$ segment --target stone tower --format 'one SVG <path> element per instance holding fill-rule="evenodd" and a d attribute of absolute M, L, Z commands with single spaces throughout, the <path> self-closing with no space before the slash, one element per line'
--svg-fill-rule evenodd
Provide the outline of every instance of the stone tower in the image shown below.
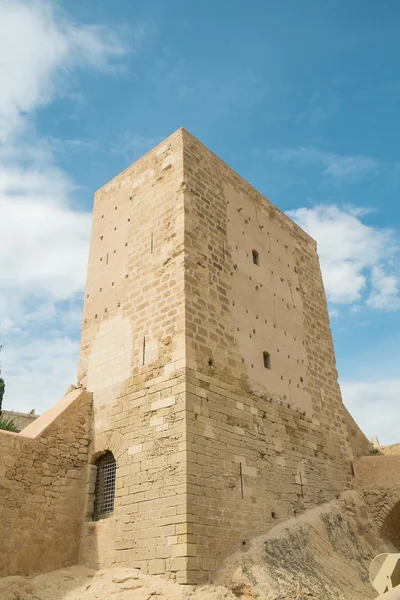
<path fill-rule="evenodd" d="M 182 583 L 205 582 L 227 554 L 245 545 L 251 537 L 267 531 L 273 524 L 327 500 L 351 486 L 353 454 L 363 435 L 350 420 L 341 399 L 327 309 L 315 241 L 184 129 L 180 129 L 96 193 L 84 312 L 79 373 L 79 383 L 94 394 L 94 416 L 90 463 L 107 450 L 113 453 L 117 464 L 114 513 L 106 519 L 92 521 L 95 468 L 89 465 L 85 521 L 83 526 L 80 562 L 102 567 L 125 562 L 154 574 L 168 573 Z"/>

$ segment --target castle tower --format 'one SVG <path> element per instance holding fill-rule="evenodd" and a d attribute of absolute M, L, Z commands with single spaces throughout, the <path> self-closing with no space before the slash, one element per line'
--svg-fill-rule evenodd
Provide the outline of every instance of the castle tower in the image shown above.
<path fill-rule="evenodd" d="M 100 568 L 124 562 L 154 574 L 170 574 L 182 583 L 206 582 L 223 558 L 278 522 L 329 499 L 351 486 L 353 449 L 348 416 L 341 399 L 327 309 L 315 241 L 185 130 L 180 129 L 96 193 L 82 332 L 79 380 L 94 396 L 93 438 L 91 446 L 85 521 L 83 526 L 80 561 Z M 96 460 L 107 451 L 116 464 L 114 511 L 94 522 Z M 352 424 L 352 437 L 362 436 Z"/>

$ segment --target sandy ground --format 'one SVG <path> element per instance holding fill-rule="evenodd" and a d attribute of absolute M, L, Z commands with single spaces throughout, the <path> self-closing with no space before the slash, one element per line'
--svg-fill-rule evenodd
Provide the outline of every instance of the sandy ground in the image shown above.
<path fill-rule="evenodd" d="M 199 587 L 181 586 L 160 577 L 144 575 L 139 570 L 120 567 L 96 572 L 81 566 L 76 566 L 32 577 L 9 577 L 0 579 L 0 600 L 179 600 L 364 600 L 376 598 L 376 593 L 368 582 L 368 570 L 371 559 L 378 553 L 393 550 L 378 538 L 363 500 L 354 492 L 347 492 L 338 500 L 317 508 L 274 527 L 270 532 L 253 540 L 246 551 L 240 551 L 232 555 L 224 562 L 216 575 L 214 584 Z"/>

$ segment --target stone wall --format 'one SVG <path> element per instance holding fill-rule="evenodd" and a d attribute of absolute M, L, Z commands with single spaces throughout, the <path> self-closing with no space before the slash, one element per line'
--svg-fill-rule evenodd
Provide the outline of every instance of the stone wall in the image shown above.
<path fill-rule="evenodd" d="M 359 443 L 357 431 L 349 437 L 347 413 L 341 401 L 328 315 L 315 242 L 291 221 L 187 132 L 179 130 L 96 193 L 80 355 L 79 382 L 94 394 L 94 427 L 87 474 L 85 516 L 80 554 L 81 563 L 102 568 L 119 563 L 140 567 L 144 573 L 169 573 L 181 583 L 205 582 L 226 555 L 247 543 L 248 539 L 279 521 L 328 500 L 352 485 L 352 461 Z M 94 466 L 97 456 L 109 449 L 117 460 L 115 509 L 112 517 L 92 522 Z"/>
<path fill-rule="evenodd" d="M 372 444 L 361 430 L 351 415 L 345 407 L 345 420 L 349 434 L 349 441 L 353 452 L 354 458 L 358 458 L 362 456 L 366 456 L 370 454 L 374 453 L 374 448 Z"/>
<path fill-rule="evenodd" d="M 11 419 L 16 426 L 19 432 L 20 431 L 29 425 L 39 416 L 31 413 L 23 413 L 3 410 L 2 413 L 3 418 L 7 419 Z"/>
<path fill-rule="evenodd" d="M 78 560 L 79 534 L 82 520 L 85 478 L 91 415 L 91 395 L 84 391 L 76 390 L 66 395 L 60 402 L 26 428 L 23 435 L 0 430 L 0 534 L 1 540 L 0 563 L 0 575 L 16 575 L 48 571 L 73 564 Z"/>
<path fill-rule="evenodd" d="M 85 516 L 79 562 L 92 566 L 103 567 L 126 562 L 153 574 L 171 571 L 173 562 L 182 552 L 179 535 L 186 523 L 185 414 L 184 280 L 183 271 L 184 209 L 183 205 L 182 136 L 177 132 L 97 192 L 94 205 L 92 234 L 82 332 L 79 381 L 94 394 L 94 421 L 93 442 L 90 449 L 90 462 L 94 463 L 99 453 L 110 450 L 117 460 L 116 495 L 113 516 L 96 522 L 92 521 L 90 508 L 93 501 L 93 470 L 89 469 Z"/>
<path fill-rule="evenodd" d="M 246 544 L 251 537 L 270 528 L 275 522 L 331 499 L 352 485 L 351 463 L 353 455 L 347 424 L 347 413 L 341 399 L 325 297 L 315 242 L 296 225 L 187 132 L 183 132 L 185 193 L 185 269 L 187 369 L 187 433 L 188 507 L 187 564 L 189 581 L 204 581 L 228 553 Z M 270 365 L 264 365 L 264 352 L 268 353 Z"/>
<path fill-rule="evenodd" d="M 358 459 L 355 463 L 355 486 L 363 495 L 379 532 L 382 537 L 391 541 L 400 552 L 400 481 L 399 477 L 400 469 L 400 454 L 365 456 Z"/>

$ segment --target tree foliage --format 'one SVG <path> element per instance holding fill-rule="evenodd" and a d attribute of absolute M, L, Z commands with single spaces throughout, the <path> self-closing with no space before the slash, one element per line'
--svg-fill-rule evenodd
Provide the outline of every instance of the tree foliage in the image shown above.
<path fill-rule="evenodd" d="M 0 372 L 0 430 L 4 430 L 14 432 L 18 432 L 18 429 L 14 422 L 11 418 L 7 418 L 3 417 L 2 412 L 2 404 L 5 391 L 5 384 L 4 380 L 1 376 L 1 369 Z M 0 344 L 0 353 L 4 346 L 4 344 Z"/>
<path fill-rule="evenodd" d="M 2 413 L 2 403 L 5 391 L 5 384 L 4 379 L 0 377 L 0 417 Z"/>

